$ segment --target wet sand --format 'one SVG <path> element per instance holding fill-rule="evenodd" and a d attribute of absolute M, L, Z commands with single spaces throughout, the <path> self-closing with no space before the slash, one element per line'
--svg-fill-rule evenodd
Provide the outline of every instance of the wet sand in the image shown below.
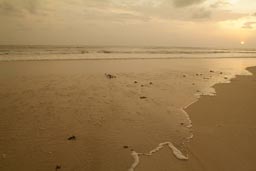
<path fill-rule="evenodd" d="M 59 165 L 61 170 L 128 170 L 134 162 L 131 150 L 141 153 L 148 153 L 161 143 L 168 142 L 164 148 L 150 156 L 140 156 L 138 166 L 134 170 L 191 170 L 191 168 L 200 169 L 202 159 L 196 159 L 197 153 L 193 144 L 197 139 L 191 141 L 191 148 L 186 149 L 185 143 L 191 135 L 190 120 L 181 108 L 196 100 L 199 94 L 215 94 L 210 87 L 218 82 L 229 82 L 224 77 L 232 78 L 236 74 L 248 74 L 244 70 L 245 66 L 252 66 L 256 61 L 245 59 L 231 59 L 211 60 L 155 60 L 107 61 L 56 61 L 22 62 L 7 62 L 0 63 L 0 136 L 0 170 L 6 171 L 13 170 L 36 170 L 40 171 L 53 170 Z M 185 157 L 189 154 L 189 160 L 177 160 L 173 154 L 175 152 L 181 156 L 180 151 Z M 113 74 L 116 78 L 108 78 L 104 73 Z M 194 120 L 195 137 L 197 137 L 196 120 Z M 191 111 L 192 121 L 195 115 Z M 67 140 L 73 136 L 77 139 Z M 169 144 L 173 149 L 165 147 Z"/>

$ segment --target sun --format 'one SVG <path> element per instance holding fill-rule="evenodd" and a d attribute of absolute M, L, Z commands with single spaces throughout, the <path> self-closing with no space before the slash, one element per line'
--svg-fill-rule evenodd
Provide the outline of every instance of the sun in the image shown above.
<path fill-rule="evenodd" d="M 241 41 L 240 44 L 243 45 L 246 43 L 243 41 Z"/>

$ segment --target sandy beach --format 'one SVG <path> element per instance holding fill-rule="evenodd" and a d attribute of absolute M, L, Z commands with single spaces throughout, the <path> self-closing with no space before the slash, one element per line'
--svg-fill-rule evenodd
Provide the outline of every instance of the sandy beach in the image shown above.
<path fill-rule="evenodd" d="M 201 97 L 199 101 L 195 103 L 186 109 L 190 116 L 193 122 L 193 127 L 194 137 L 189 145 L 189 149 L 191 158 L 190 162 L 197 162 L 196 168 L 192 163 L 189 170 L 226 171 L 226 170 L 239 171 L 243 170 L 252 171 L 256 169 L 255 165 L 256 151 L 255 145 L 256 141 L 255 137 L 256 133 L 256 128 L 255 124 L 256 118 L 255 114 L 256 110 L 256 67 L 253 68 L 248 68 L 249 71 L 253 73 L 253 76 L 239 76 L 231 81 L 231 84 L 219 84 L 213 87 L 216 89 L 217 95 L 213 97 L 205 96 Z"/>
<path fill-rule="evenodd" d="M 188 113 L 193 123 L 193 137 L 188 144 L 188 149 L 189 160 L 183 161 L 182 160 L 178 161 L 174 156 L 170 156 L 170 151 L 168 148 L 161 150 L 153 156 L 143 158 L 142 165 L 138 166 L 138 170 L 157 170 L 196 171 L 228 171 L 226 170 L 239 171 L 244 170 L 251 171 L 255 170 L 255 166 L 256 150 L 255 145 L 256 141 L 255 136 L 256 132 L 255 121 L 256 120 L 255 116 L 256 80 L 256 67 L 247 68 L 254 76 L 237 76 L 236 78 L 232 79 L 230 84 L 218 84 L 213 87 L 216 89 L 216 96 L 201 96 L 199 100 L 185 109 Z"/>
<path fill-rule="evenodd" d="M 0 95 L 0 118 L 1 122 L 0 127 L 0 169 L 4 171 L 17 170 L 23 171 L 32 170 L 67 170 L 158 170 L 226 170 L 231 168 L 230 162 L 242 162 L 241 168 L 237 166 L 232 170 L 244 168 L 254 170 L 252 163 L 254 156 L 253 137 L 255 129 L 253 125 L 253 115 L 252 110 L 255 87 L 255 76 L 239 76 L 233 80 L 231 84 L 219 84 L 214 87 L 217 91 L 217 96 L 205 96 L 215 94 L 215 90 L 210 87 L 218 83 L 226 83 L 237 75 L 246 75 L 250 73 L 244 69 L 255 64 L 255 59 L 174 59 L 172 60 L 146 60 L 66 61 L 40 61 L 0 62 Z M 197 102 L 191 105 L 190 104 L 197 100 L 201 95 L 205 95 Z M 229 109 L 238 113 L 228 113 Z M 184 112 L 183 107 L 190 105 Z M 226 100 L 228 99 L 236 99 L 241 101 Z M 190 139 L 193 133 L 195 138 Z M 114 77 L 109 77 L 108 73 Z M 228 107 L 233 106 L 232 110 Z M 207 115 L 207 119 L 203 118 Z"/>

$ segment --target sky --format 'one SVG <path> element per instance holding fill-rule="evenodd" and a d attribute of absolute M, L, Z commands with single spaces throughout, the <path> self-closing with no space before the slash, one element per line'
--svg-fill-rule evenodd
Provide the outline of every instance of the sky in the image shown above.
<path fill-rule="evenodd" d="M 256 0 L 71 0 L 0 0 L 0 44 L 5 45 L 15 44 L 32 45 L 110 45 L 133 46 L 175 46 L 198 47 L 256 47 Z"/>

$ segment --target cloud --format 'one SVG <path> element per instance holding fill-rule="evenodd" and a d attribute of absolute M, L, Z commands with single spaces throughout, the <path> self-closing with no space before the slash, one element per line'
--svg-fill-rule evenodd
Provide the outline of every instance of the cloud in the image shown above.
<path fill-rule="evenodd" d="M 123 9 L 113 8 L 106 8 L 102 9 L 91 7 L 90 8 L 86 8 L 84 11 L 84 15 L 83 15 L 86 19 L 88 21 L 109 21 L 115 22 L 132 21 L 149 21 L 151 18 L 138 12 L 134 11 L 127 10 Z M 103 16 L 105 17 L 102 17 Z"/>
<path fill-rule="evenodd" d="M 256 24 L 256 22 L 245 22 L 242 27 L 242 28 L 247 29 L 253 29 Z"/>
<path fill-rule="evenodd" d="M 218 8 L 228 6 L 232 5 L 230 3 L 224 0 L 218 0 L 218 1 L 210 5 L 211 8 Z"/>
<path fill-rule="evenodd" d="M 68 23 L 74 20 L 79 20 L 84 23 L 93 21 L 98 22 L 105 21 L 110 22 L 148 22 L 153 19 L 169 21 L 182 21 L 184 22 L 189 21 L 193 22 L 208 21 L 214 22 L 217 21 L 235 19 L 245 15 L 243 14 L 239 14 L 230 10 L 228 11 L 224 9 L 229 3 L 225 0 L 216 0 L 212 1 L 202 0 L 138 0 L 134 1 L 128 0 L 73 0 L 72 2 L 68 0 L 0 0 L 0 17 L 3 17 L 7 15 L 12 17 L 32 15 L 34 19 L 39 19 L 45 21 L 51 21 L 56 23 L 60 21 Z M 224 7 L 220 9 L 216 7 Z"/>
<path fill-rule="evenodd" d="M 174 6 L 177 7 L 185 7 L 193 5 L 199 4 L 205 1 L 206 0 L 172 0 Z"/>
<path fill-rule="evenodd" d="M 13 14 L 20 15 L 27 12 L 28 13 L 35 14 L 37 13 L 39 8 L 40 8 L 41 2 L 40 0 L 0 0 L 0 12 L 3 14 Z"/>
<path fill-rule="evenodd" d="M 203 8 L 200 8 L 192 14 L 192 18 L 195 19 L 206 19 L 211 17 L 211 11 L 207 10 Z"/>
<path fill-rule="evenodd" d="M 22 10 L 18 8 L 12 3 L 8 1 L 0 1 L 0 13 L 3 15 L 15 14 L 19 14 L 22 13 Z"/>

